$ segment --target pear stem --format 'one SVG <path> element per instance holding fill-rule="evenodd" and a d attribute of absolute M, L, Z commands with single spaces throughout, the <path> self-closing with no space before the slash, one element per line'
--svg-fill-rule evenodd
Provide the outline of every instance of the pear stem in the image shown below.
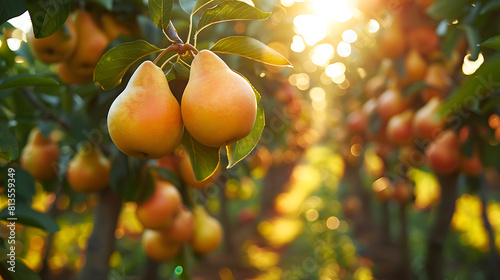
<path fill-rule="evenodd" d="M 173 51 L 178 52 L 180 48 L 181 45 L 177 43 L 174 43 L 172 44 L 161 52 L 153 62 L 155 64 L 157 64 L 162 57 L 167 53 L 171 51 Z"/>

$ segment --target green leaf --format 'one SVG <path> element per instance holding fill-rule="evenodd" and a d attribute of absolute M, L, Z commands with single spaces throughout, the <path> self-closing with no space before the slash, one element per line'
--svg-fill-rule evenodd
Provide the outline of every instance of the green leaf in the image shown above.
<path fill-rule="evenodd" d="M 0 158 L 7 159 L 5 160 L 11 161 L 16 160 L 19 155 L 19 149 L 18 142 L 15 136 L 9 131 L 7 127 L 1 124 L 0 125 Z"/>
<path fill-rule="evenodd" d="M 429 87 L 426 83 L 422 81 L 418 81 L 409 85 L 409 86 L 405 88 L 403 92 L 403 96 L 408 97 L 412 96 L 412 95 L 417 93 L 426 88 Z"/>
<path fill-rule="evenodd" d="M 236 20 L 255 20 L 264 19 L 268 18 L 270 14 L 262 11 L 243 2 L 237 1 L 227 1 L 220 4 L 213 8 L 206 10 L 201 17 L 198 23 L 198 33 L 205 28 L 211 25 L 222 22 Z"/>
<path fill-rule="evenodd" d="M 493 11 L 500 9 L 500 0 L 490 0 L 489 2 L 488 0 L 482 8 L 480 14 L 482 14 L 482 15 L 490 12 Z"/>
<path fill-rule="evenodd" d="M 181 142 L 187 153 L 190 159 L 191 165 L 194 172 L 194 176 L 197 181 L 201 181 L 211 176 L 216 170 L 219 164 L 220 158 L 220 148 L 208 147 L 202 144 L 197 141 L 189 134 L 187 130 L 184 130 L 183 138 Z"/>
<path fill-rule="evenodd" d="M 3 0 L 1 1 L 0 2 L 0 25 L 1 25 L 10 19 L 18 16 L 24 13 L 27 9 L 26 3 L 25 1 L 13 0 Z"/>
<path fill-rule="evenodd" d="M 462 9 L 471 7 L 469 4 L 473 2 L 470 0 L 436 0 L 432 6 L 427 10 L 427 14 L 436 20 L 444 19 L 445 18 L 450 21 L 452 21 L 458 18 L 462 11 Z"/>
<path fill-rule="evenodd" d="M 179 0 L 179 3 L 181 7 L 187 14 L 191 14 L 194 8 L 197 1 L 195 0 Z"/>
<path fill-rule="evenodd" d="M 29 12 L 33 26 L 33 30 L 35 38 L 44 38 L 49 36 L 55 32 L 62 27 L 69 15 L 71 6 L 71 0 L 46 0 L 42 1 L 38 0 L 26 0 L 27 8 Z"/>
<path fill-rule="evenodd" d="M 228 162 L 227 168 L 231 168 L 251 153 L 252 150 L 256 147 L 264 129 L 265 125 L 264 111 L 261 105 L 257 105 L 257 114 L 253 129 L 252 130 L 249 135 L 242 139 L 227 146 L 226 147 L 227 152 Z"/>
<path fill-rule="evenodd" d="M 180 63 L 176 62 L 169 71 L 166 76 L 168 82 L 169 81 L 179 79 L 187 80 L 189 79 L 190 71 Z"/>
<path fill-rule="evenodd" d="M 149 0 L 148 3 L 149 11 L 149 15 L 153 22 L 157 27 L 161 29 L 165 29 L 169 24 L 173 6 L 173 0 Z"/>
<path fill-rule="evenodd" d="M 482 47 L 492 48 L 493 49 L 500 50 L 500 35 L 496 35 L 496 36 L 490 38 L 486 40 L 482 43 L 479 45 Z"/>
<path fill-rule="evenodd" d="M 51 78 L 45 77 L 41 75 L 25 74 L 19 74 L 5 79 L 0 86 L 0 91 L 13 88 L 25 87 L 36 86 L 49 86 L 60 85 L 57 81 Z"/>
<path fill-rule="evenodd" d="M 230 36 L 222 39 L 215 43 L 210 50 L 214 52 L 223 53 L 233 54 L 237 55 L 258 61 L 264 63 L 272 65 L 281 66 L 292 66 L 290 62 L 283 56 L 271 48 L 256 39 L 250 37 L 242 36 Z"/>
<path fill-rule="evenodd" d="M 192 14 L 193 12 L 193 14 L 197 12 L 202 8 L 211 3 L 215 1 L 213 0 L 197 0 L 195 5 L 194 6 Z"/>
<path fill-rule="evenodd" d="M 35 193 L 35 181 L 31 174 L 25 170 L 21 168 L 15 168 L 15 172 L 14 174 L 16 194 L 16 203 L 18 204 L 22 203 L 29 206 L 32 202 L 32 198 Z"/>
<path fill-rule="evenodd" d="M 480 36 L 476 28 L 470 25 L 466 25 L 465 28 L 465 32 L 469 47 L 469 48 L 471 52 L 470 60 L 473 61 L 477 60 L 479 54 L 479 50 Z"/>
<path fill-rule="evenodd" d="M 41 277 L 35 272 L 31 270 L 26 266 L 22 260 L 16 258 L 15 265 L 15 272 L 9 271 L 8 268 L 12 266 L 6 261 L 10 261 L 8 257 L 0 261 L 0 274 L 7 280 L 41 280 Z M 6 253 L 10 253 L 10 249 Z"/>
<path fill-rule="evenodd" d="M 86 3 L 95 3 L 100 5 L 108 10 L 113 10 L 113 0 L 86 0 Z"/>
<path fill-rule="evenodd" d="M 462 110 L 466 110 L 478 103 L 491 97 L 493 93 L 500 85 L 500 71 L 498 71 L 498 65 L 500 65 L 500 55 L 496 55 L 488 58 L 485 61 L 474 74 L 468 77 L 464 84 L 460 85 L 446 101 L 441 105 L 440 112 L 445 116 L 447 116 L 458 113 Z"/>
<path fill-rule="evenodd" d="M 175 175 L 172 171 L 165 168 L 159 167 L 151 167 L 158 172 L 158 173 L 163 179 L 168 181 L 175 185 L 177 188 L 181 187 L 181 183 L 177 175 Z"/>
<path fill-rule="evenodd" d="M 163 51 L 143 40 L 139 40 L 134 42 L 129 42 L 121 44 L 111 49 L 102 56 L 95 69 L 94 76 L 94 81 L 98 82 L 104 90 L 109 90 L 119 85 L 124 75 L 130 66 L 141 59 L 151 54 L 157 53 Z"/>
<path fill-rule="evenodd" d="M 0 220 L 6 220 L 9 218 L 15 217 L 17 218 L 16 222 L 23 224 L 23 225 L 36 227 L 47 231 L 51 233 L 58 231 L 59 227 L 53 219 L 46 215 L 40 212 L 34 210 L 28 205 L 20 204 L 16 204 L 14 214 L 14 216 L 10 215 L 8 208 L 4 208 L 0 213 Z"/>

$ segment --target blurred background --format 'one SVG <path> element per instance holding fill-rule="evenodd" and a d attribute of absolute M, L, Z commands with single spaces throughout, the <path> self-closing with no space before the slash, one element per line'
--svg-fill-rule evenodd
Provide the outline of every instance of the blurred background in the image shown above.
<path fill-rule="evenodd" d="M 257 146 L 246 158 L 231 169 L 221 170 L 203 190 L 192 189 L 193 200 L 221 223 L 224 232 L 221 244 L 210 254 L 196 254 L 186 247 L 169 262 L 156 262 L 147 255 L 141 242 L 144 229 L 136 214 L 137 201 L 123 199 L 112 232 L 109 262 L 100 264 L 110 270 L 105 279 L 222 279 L 285 280 L 304 279 L 498 279 L 500 239 L 499 161 L 500 149 L 499 62 L 498 1 L 436 0 L 283 0 L 279 1 L 245 0 L 247 4 L 272 14 L 265 20 L 226 22 L 208 27 L 206 32 L 198 34 L 197 49 L 206 49 L 225 36 L 244 35 L 256 38 L 288 59 L 294 67 L 276 67 L 226 53 L 220 56 L 228 65 L 245 76 L 262 96 L 266 125 Z M 60 65 L 42 62 L 33 50 L 30 18 L 27 12 L 0 25 L 0 76 L 2 80 L 25 73 L 46 75 L 60 82 L 58 86 L 34 88 L 28 94 L 19 89 L 0 90 L 2 124 L 18 139 L 20 150 L 27 145 L 29 132 L 36 126 L 43 132 L 63 131 L 56 140 L 60 149 L 59 166 L 66 166 L 83 140 L 98 139 L 115 151 L 105 128 L 106 115 L 112 101 L 126 84 L 105 92 L 90 79 L 76 80 L 65 77 Z M 3 279 L 76 279 L 88 261 L 89 239 L 97 224 L 114 224 L 103 212 L 103 193 L 80 194 L 72 190 L 64 176 L 48 183 L 32 178 L 27 171 L 17 169 L 17 184 L 33 184 L 31 210 L 44 214 L 16 227 L 16 254 L 27 270 L 25 277 Z M 121 43 L 143 39 L 164 49 L 169 42 L 148 18 L 147 2 L 130 0 L 87 0 L 72 2 L 72 13 L 84 6 L 101 30 L 115 30 L 100 54 Z M 171 19 L 181 38 L 188 36 L 190 17 L 175 0 Z M 172 162 L 150 161 L 150 165 L 165 168 L 182 180 L 182 151 L 177 151 Z M 19 166 L 19 161 L 2 161 L 0 208 L 7 208 L 7 168 Z M 11 230 L 2 222 L 1 237 L 5 244 Z M 60 230 L 50 230 L 53 221 Z M 202 13 L 193 16 L 195 24 Z M 224 2 L 215 0 L 209 7 Z"/>

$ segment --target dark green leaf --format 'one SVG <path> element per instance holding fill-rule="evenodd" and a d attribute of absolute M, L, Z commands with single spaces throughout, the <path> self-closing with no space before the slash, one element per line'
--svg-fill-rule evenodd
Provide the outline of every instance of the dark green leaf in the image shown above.
<path fill-rule="evenodd" d="M 202 8 L 211 3 L 215 1 L 213 0 L 197 0 L 195 5 L 194 6 L 192 14 L 193 12 L 193 14 L 197 12 Z"/>
<path fill-rule="evenodd" d="M 500 0 L 490 0 L 485 3 L 485 4 L 482 8 L 480 14 L 485 14 L 490 12 L 496 10 L 500 9 Z"/>
<path fill-rule="evenodd" d="M 18 204 L 22 203 L 26 205 L 31 205 L 33 195 L 35 194 L 35 181 L 31 175 L 25 170 L 21 168 L 15 168 L 15 172 L 14 174 L 16 194 L 16 203 Z"/>
<path fill-rule="evenodd" d="M 482 47 L 492 48 L 493 49 L 500 50 L 500 35 L 499 35 L 492 37 L 488 39 L 479 45 Z"/>
<path fill-rule="evenodd" d="M 11 161 L 16 160 L 19 155 L 19 148 L 18 143 L 16 138 L 8 129 L 8 128 L 1 124 L 0 125 L 0 158 L 7 159 L 5 160 Z"/>
<path fill-rule="evenodd" d="M 500 65 L 500 55 L 496 55 L 488 58 L 474 74 L 468 77 L 464 84 L 461 84 L 454 92 L 442 105 L 440 110 L 443 115 L 448 116 L 456 113 L 460 113 L 461 110 L 467 110 L 476 104 L 491 97 L 496 88 L 500 87 L 500 71 L 498 71 L 498 65 Z"/>
<path fill-rule="evenodd" d="M 403 92 L 403 96 L 408 97 L 409 97 L 415 94 L 428 87 L 428 86 L 425 82 L 421 81 L 419 81 L 409 85 L 409 86 L 405 88 Z"/>
<path fill-rule="evenodd" d="M 189 78 L 190 72 L 186 67 L 179 63 L 175 63 L 166 76 L 167 77 L 167 81 L 178 79 L 188 80 Z"/>
<path fill-rule="evenodd" d="M 462 11 L 462 9 L 470 7 L 471 0 L 436 0 L 432 6 L 426 12 L 434 19 L 438 20 L 446 18 L 447 20 L 452 21 L 458 18 Z"/>
<path fill-rule="evenodd" d="M 173 0 L 148 0 L 149 11 L 149 15 L 153 22 L 157 27 L 161 29 L 165 29 L 169 24 L 172 11 L 173 4 Z"/>
<path fill-rule="evenodd" d="M 195 6 L 196 2 L 196 0 L 179 0 L 179 3 L 181 7 L 187 14 L 191 14 Z"/>
<path fill-rule="evenodd" d="M 5 279 L 3 280 L 41 280 L 41 277 L 35 272 L 29 269 L 22 260 L 19 260 L 19 259 L 15 261 L 15 272 L 12 272 L 7 269 L 10 267 L 10 264 L 6 262 L 10 260 L 7 258 L 0 262 L 0 273 Z M 10 250 L 6 252 L 6 253 L 10 253 Z"/>
<path fill-rule="evenodd" d="M 253 129 L 246 137 L 236 142 L 226 146 L 228 160 L 228 164 L 227 168 L 231 168 L 248 155 L 256 146 L 259 140 L 264 129 L 265 124 L 264 111 L 261 105 L 257 105 L 257 114 Z"/>
<path fill-rule="evenodd" d="M 198 23 L 198 29 L 197 33 L 209 26 L 216 23 L 235 20 L 255 20 L 264 19 L 268 18 L 270 14 L 262 11 L 243 2 L 237 1 L 227 1 L 220 4 L 213 8 L 206 10 L 201 17 Z"/>
<path fill-rule="evenodd" d="M 181 182 L 179 180 L 178 176 L 176 175 L 170 170 L 160 167 L 153 167 L 153 169 L 155 169 L 162 178 L 170 182 L 179 188 L 181 186 Z"/>
<path fill-rule="evenodd" d="M 120 84 L 123 77 L 129 67 L 139 60 L 151 54 L 157 53 L 163 51 L 143 40 L 137 40 L 139 41 L 124 43 L 119 45 L 111 49 L 103 55 L 95 69 L 94 76 L 94 81 L 98 82 L 104 90 L 109 90 Z"/>
<path fill-rule="evenodd" d="M 26 3 L 25 1 L 13 0 L 3 0 L 1 1 L 0 2 L 0 25 L 1 25 L 11 18 L 16 17 L 24 13 L 27 9 Z"/>
<path fill-rule="evenodd" d="M 471 54 L 470 58 L 468 58 L 472 61 L 476 61 L 478 57 L 479 53 L 479 45 L 481 40 L 478 32 L 475 27 L 474 27 L 470 25 L 466 25 L 465 28 L 465 32 Z"/>
<path fill-rule="evenodd" d="M 26 0 L 27 8 L 29 12 L 33 26 L 33 30 L 35 38 L 44 38 L 49 36 L 55 32 L 62 27 L 69 15 L 71 6 L 71 0 Z"/>
<path fill-rule="evenodd" d="M 442 40 L 442 49 L 444 53 L 448 59 L 451 59 L 458 45 L 462 38 L 464 31 L 460 29 L 456 28 L 456 26 L 455 25 L 452 25 L 448 26 L 447 31 Z"/>
<path fill-rule="evenodd" d="M 3 82 L 0 86 L 0 91 L 13 88 L 25 87 L 36 86 L 48 86 L 59 85 L 58 82 L 51 78 L 45 77 L 41 75 L 23 74 L 20 74 L 10 77 L 3 81 Z"/>
<path fill-rule="evenodd" d="M 59 227 L 53 219 L 48 216 L 44 214 L 34 210 L 28 205 L 20 204 L 16 204 L 14 214 L 16 215 L 11 216 L 8 208 L 3 209 L 0 213 L 0 220 L 7 220 L 7 218 L 15 217 L 17 218 L 17 222 L 27 226 L 31 226 L 39 228 L 47 231 L 52 233 L 58 231 Z"/>
<path fill-rule="evenodd" d="M 233 54 L 238 55 L 264 63 L 272 65 L 281 66 L 291 66 L 291 63 L 283 56 L 271 48 L 256 39 L 250 37 L 242 36 L 230 36 L 222 39 L 215 43 L 210 50 L 214 52 Z"/>
<path fill-rule="evenodd" d="M 195 178 L 197 181 L 201 181 L 211 176 L 216 170 L 219 164 L 220 158 L 220 148 L 209 147 L 205 146 L 198 142 L 189 134 L 187 130 L 184 130 L 183 138 L 181 142 L 187 153 L 190 159 L 191 165 L 193 169 Z"/>
<path fill-rule="evenodd" d="M 96 3 L 100 5 L 108 10 L 112 10 L 113 8 L 113 0 L 86 0 L 87 3 Z"/>

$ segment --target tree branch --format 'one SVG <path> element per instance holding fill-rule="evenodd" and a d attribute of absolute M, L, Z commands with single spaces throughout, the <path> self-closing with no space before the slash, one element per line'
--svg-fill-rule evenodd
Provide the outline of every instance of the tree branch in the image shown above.
<path fill-rule="evenodd" d="M 452 217 L 455 210 L 455 202 L 458 196 L 458 190 L 457 185 L 458 177 L 458 173 L 455 174 L 438 176 L 439 181 L 441 188 L 441 200 L 436 210 L 436 217 L 432 228 L 429 233 L 427 248 L 427 252 L 426 271 L 429 280 L 440 280 L 444 279 L 443 270 L 443 250 L 444 244 Z"/>
<path fill-rule="evenodd" d="M 101 193 L 99 203 L 95 212 L 95 216 L 93 232 L 88 241 L 88 246 L 86 254 L 86 262 L 78 278 L 80 280 L 107 280 L 110 271 L 109 264 L 109 259 L 115 247 L 115 231 L 122 204 L 121 198 L 109 188 Z"/>

